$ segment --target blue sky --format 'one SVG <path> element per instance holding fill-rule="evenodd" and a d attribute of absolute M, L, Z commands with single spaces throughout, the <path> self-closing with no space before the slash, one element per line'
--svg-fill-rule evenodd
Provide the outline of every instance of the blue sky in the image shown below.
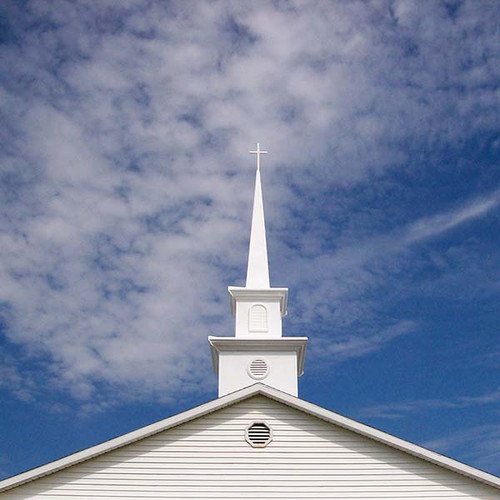
<path fill-rule="evenodd" d="M 267 151 L 262 171 L 272 285 L 290 288 L 289 313 L 284 324 L 285 334 L 310 336 L 305 375 L 300 380 L 300 397 L 490 472 L 500 474 L 500 164 L 500 5 L 493 1 L 475 1 L 271 2 L 7 1 L 0 6 L 1 143 L 0 326 L 1 357 L 0 476 L 5 477 L 129 431 L 216 397 L 216 377 L 211 371 L 207 335 L 233 335 L 226 286 L 244 284 L 250 223 L 255 161 L 248 153 L 258 140 Z"/>

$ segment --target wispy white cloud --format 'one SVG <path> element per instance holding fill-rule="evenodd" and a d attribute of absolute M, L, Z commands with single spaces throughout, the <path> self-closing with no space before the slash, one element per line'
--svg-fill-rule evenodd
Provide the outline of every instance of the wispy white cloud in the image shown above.
<path fill-rule="evenodd" d="M 321 332 L 316 329 L 317 335 L 324 335 L 319 343 L 317 353 L 330 353 L 332 362 L 362 355 L 382 347 L 402 334 L 424 328 L 415 318 L 396 319 L 391 317 L 380 321 L 376 320 L 376 311 L 380 306 L 376 290 L 384 283 L 392 282 L 398 293 L 411 293 L 418 288 L 415 279 L 410 288 L 403 291 L 393 277 L 401 274 L 401 269 L 408 265 L 408 259 L 412 259 L 415 266 L 415 249 L 467 222 L 491 213 L 500 204 L 500 194 L 496 191 L 489 195 L 466 201 L 452 210 L 422 218 L 385 233 L 378 232 L 370 237 L 338 246 L 334 251 L 323 251 L 319 256 L 311 257 L 307 255 L 291 257 L 293 263 L 287 267 L 291 272 L 291 278 L 298 290 L 296 308 L 301 311 L 301 323 L 304 327 L 325 318 L 335 325 L 336 335 L 329 331 Z M 442 294 L 449 289 L 456 299 L 479 286 L 488 287 L 495 292 L 495 278 L 480 275 L 480 279 L 474 279 L 472 269 L 468 275 L 467 268 L 475 266 L 467 251 L 463 258 L 470 263 L 460 261 L 460 275 L 456 275 L 452 269 L 446 272 L 445 256 L 439 256 L 441 272 L 438 283 L 433 282 L 433 286 Z M 460 249 L 455 249 L 455 260 L 460 258 Z M 460 280 L 469 285 L 465 288 L 459 284 Z M 458 293 L 457 288 L 464 288 L 463 292 Z"/>
<path fill-rule="evenodd" d="M 466 462 L 495 474 L 500 472 L 499 462 L 500 454 L 500 425 L 494 423 L 490 424 L 459 426 L 461 430 L 421 443 L 426 448 L 431 449 L 443 454 L 457 457 Z M 397 402 L 370 406 L 362 409 L 359 413 L 363 418 L 372 419 L 401 419 L 405 418 L 417 421 L 430 414 L 442 415 L 442 411 L 451 412 L 456 411 L 459 415 L 466 409 L 479 413 L 489 410 L 498 414 L 497 408 L 500 401 L 500 388 L 486 393 L 477 395 L 446 398 L 423 399 Z"/>
<path fill-rule="evenodd" d="M 423 443 L 425 447 L 432 449 L 445 454 L 452 452 L 454 453 L 461 452 L 465 458 L 467 460 L 479 467 L 487 470 L 494 474 L 500 473 L 500 425 L 484 425 L 478 426 L 457 432 L 447 436 Z"/>
<path fill-rule="evenodd" d="M 488 393 L 477 396 L 463 396 L 447 399 L 426 399 L 401 402 L 397 402 L 373 406 L 362 409 L 360 413 L 363 416 L 369 418 L 381 418 L 396 419 L 405 417 L 415 413 L 424 412 L 428 410 L 445 409 L 460 409 L 468 407 L 479 407 L 483 405 L 498 404 L 500 401 L 500 389 Z"/>
<path fill-rule="evenodd" d="M 336 338 L 321 337 L 317 339 L 313 339 L 311 345 L 311 355 L 318 359 L 323 361 L 328 360 L 329 363 L 337 363 L 347 359 L 359 357 L 382 348 L 388 343 L 404 335 L 417 331 L 417 324 L 409 320 L 402 320 L 397 323 L 378 331 L 372 331 L 372 329 L 366 329 L 364 334 L 360 331 Z"/>
<path fill-rule="evenodd" d="M 406 244 L 412 244 L 434 236 L 437 236 L 458 226 L 472 220 L 485 215 L 500 204 L 500 191 L 496 191 L 486 197 L 481 197 L 470 202 L 464 206 L 449 212 L 422 219 L 412 224 L 404 231 L 404 235 L 401 239 L 401 243 Z"/>
<path fill-rule="evenodd" d="M 496 368 L 500 366 L 500 350 L 495 350 L 495 349 L 485 354 L 480 355 L 477 359 L 477 363 L 481 365 L 491 366 Z"/>
<path fill-rule="evenodd" d="M 340 186 L 346 190 L 384 175 L 395 165 L 414 163 L 407 151 L 442 142 L 452 146 L 468 135 L 498 126 L 495 90 L 484 83 L 499 70 L 491 57 L 476 58 L 478 51 L 496 44 L 495 36 L 473 28 L 480 21 L 496 27 L 497 16 L 465 3 L 452 19 L 441 4 L 340 2 L 334 3 L 147 2 L 92 3 L 83 2 L 30 2 L 22 12 L 15 4 L 9 8 L 11 42 L 3 45 L 2 98 L 6 138 L 2 156 L 3 231 L 0 237 L 0 284 L 5 336 L 31 359 L 45 359 L 42 383 L 67 391 L 83 400 L 115 397 L 115 386 L 126 387 L 120 397 L 141 398 L 199 391 L 214 385 L 205 340 L 207 333 L 231 333 L 225 288 L 229 281 L 243 280 L 252 190 L 252 162 L 241 157 L 258 139 L 272 147 L 264 182 L 269 218 L 294 219 L 292 185 L 313 192 Z M 367 263 L 389 254 L 393 260 L 409 246 L 487 213 L 498 205 L 498 193 L 451 212 L 411 223 L 397 233 L 378 232 L 354 245 L 344 244 L 317 257 L 317 249 L 324 249 L 331 233 L 304 234 L 303 242 L 316 257 L 304 259 L 283 246 L 282 263 L 291 265 L 284 285 L 299 287 L 295 305 L 304 322 L 325 318 L 340 328 L 354 327 L 350 339 L 342 335 L 327 345 L 334 358 L 364 355 L 417 328 L 413 319 L 393 318 L 381 325 L 371 320 L 377 307 L 366 293 L 380 281 Z M 17 365 L 9 376 L 29 379 Z M 449 48 L 442 46 L 442 33 L 447 33 Z M 479 61 L 472 67 L 462 62 L 468 58 Z M 342 299 L 342 310 L 330 307 Z"/>

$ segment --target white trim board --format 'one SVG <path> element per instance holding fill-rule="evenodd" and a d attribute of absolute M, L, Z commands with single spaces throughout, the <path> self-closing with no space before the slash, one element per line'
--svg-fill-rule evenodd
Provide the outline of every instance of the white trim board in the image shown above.
<path fill-rule="evenodd" d="M 211 349 L 212 362 L 214 373 L 219 374 L 219 352 L 230 351 L 260 352 L 281 351 L 296 351 L 297 355 L 297 375 L 302 376 L 304 369 L 305 355 L 308 339 L 308 337 L 293 337 L 263 338 L 221 337 L 209 336 L 208 339 Z"/>
<path fill-rule="evenodd" d="M 262 395 L 335 425 L 375 440 L 384 444 L 478 481 L 500 489 L 500 478 L 396 437 L 353 420 L 260 383 L 239 390 L 194 408 L 97 445 L 44 465 L 0 481 L 0 492 L 5 491 L 95 457 L 153 435 L 220 409 L 257 395 Z"/>

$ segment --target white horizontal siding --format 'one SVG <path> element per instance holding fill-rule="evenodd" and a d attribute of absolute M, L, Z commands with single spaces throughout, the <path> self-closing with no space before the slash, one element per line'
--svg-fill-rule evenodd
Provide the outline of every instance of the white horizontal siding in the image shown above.
<path fill-rule="evenodd" d="M 0 500 L 36 498 L 46 500 L 67 498 L 101 500 L 113 498 L 232 498 L 267 499 L 278 498 L 301 499 L 325 498 L 338 499 L 405 499 L 446 500 L 463 499 L 500 500 L 500 490 L 488 486 L 313 417 L 262 396 L 257 396 L 208 415 L 11 490 L 0 494 Z M 265 421 L 273 427 L 273 440 L 267 448 L 253 448 L 245 441 L 244 429 L 252 420 Z"/>

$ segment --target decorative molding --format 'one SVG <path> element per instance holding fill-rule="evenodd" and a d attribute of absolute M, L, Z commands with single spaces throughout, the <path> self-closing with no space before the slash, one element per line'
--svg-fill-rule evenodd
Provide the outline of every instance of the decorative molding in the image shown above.
<path fill-rule="evenodd" d="M 249 289 L 244 287 L 235 287 L 231 286 L 227 288 L 230 295 L 231 312 L 235 316 L 236 308 L 236 301 L 257 302 L 268 302 L 279 301 L 280 305 L 281 317 L 285 316 L 287 312 L 288 288 Z"/>
<path fill-rule="evenodd" d="M 209 336 L 208 340 L 211 347 L 212 361 L 214 371 L 217 375 L 219 366 L 219 353 L 223 351 L 228 351 L 232 352 L 236 351 L 257 352 L 262 353 L 263 351 L 267 353 L 272 351 L 277 352 L 286 352 L 295 351 L 297 354 L 297 373 L 299 376 L 303 374 L 306 346 L 308 341 L 308 337 L 290 337 L 268 338 L 251 338 L 219 337 Z"/>

